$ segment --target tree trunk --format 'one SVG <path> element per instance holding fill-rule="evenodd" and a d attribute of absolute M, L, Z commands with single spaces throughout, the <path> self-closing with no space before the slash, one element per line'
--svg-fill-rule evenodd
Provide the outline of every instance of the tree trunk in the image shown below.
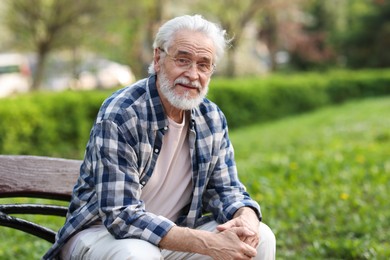
<path fill-rule="evenodd" d="M 277 38 L 278 29 L 276 17 L 274 12 L 273 11 L 269 11 L 269 12 L 265 18 L 265 20 L 259 32 L 258 31 L 257 40 L 265 42 L 269 51 L 270 60 L 271 62 L 270 67 L 271 71 L 276 71 L 277 69 L 276 54 L 278 50 L 278 36 Z"/>
<path fill-rule="evenodd" d="M 44 69 L 46 61 L 47 55 L 49 52 L 49 48 L 46 47 L 46 44 L 40 44 L 38 49 L 37 60 L 37 65 L 35 73 L 33 76 L 33 82 L 32 80 L 31 90 L 34 91 L 39 90 L 41 87 L 42 81 L 43 79 Z"/>
<path fill-rule="evenodd" d="M 234 48 L 230 48 L 229 50 L 228 48 L 226 55 L 227 53 L 227 63 L 225 75 L 230 78 L 232 78 L 236 75 L 235 58 L 235 52 Z"/>

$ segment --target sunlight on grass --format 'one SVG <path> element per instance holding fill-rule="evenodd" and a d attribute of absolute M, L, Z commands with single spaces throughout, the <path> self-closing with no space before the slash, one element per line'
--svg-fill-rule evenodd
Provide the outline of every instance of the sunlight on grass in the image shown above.
<path fill-rule="evenodd" d="M 354 102 L 337 107 L 326 108 L 313 113 L 293 117 L 268 124 L 248 127 L 231 133 L 231 137 L 234 143 L 238 167 L 241 178 L 255 199 L 259 201 L 262 207 L 265 222 L 269 224 L 275 232 L 278 240 L 278 256 L 282 259 L 335 259 L 385 259 L 390 257 L 390 203 L 388 199 L 387 189 L 390 185 L 390 118 L 388 114 L 390 110 L 390 98 L 377 98 L 358 102 Z"/>

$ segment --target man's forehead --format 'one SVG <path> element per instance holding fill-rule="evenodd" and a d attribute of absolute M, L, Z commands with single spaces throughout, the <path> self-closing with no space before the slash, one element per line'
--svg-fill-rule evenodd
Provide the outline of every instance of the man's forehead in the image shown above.
<path fill-rule="evenodd" d="M 194 56 L 206 56 L 204 57 L 211 56 L 209 55 L 213 53 L 211 53 L 207 51 L 197 50 L 195 51 L 183 49 L 179 48 L 176 48 L 175 53 L 177 55 Z"/>
<path fill-rule="evenodd" d="M 215 49 L 213 41 L 203 33 L 197 32 L 182 31 L 177 33 L 174 38 L 170 49 L 177 54 L 179 53 L 184 54 L 199 56 L 214 56 Z"/>

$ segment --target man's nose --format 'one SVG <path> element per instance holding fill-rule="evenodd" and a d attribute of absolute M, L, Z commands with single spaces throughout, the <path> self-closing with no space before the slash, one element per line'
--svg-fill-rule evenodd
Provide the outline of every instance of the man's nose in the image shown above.
<path fill-rule="evenodd" d="M 199 79 L 199 74 L 197 66 L 195 62 L 193 62 L 190 67 L 186 70 L 186 76 L 192 81 Z"/>

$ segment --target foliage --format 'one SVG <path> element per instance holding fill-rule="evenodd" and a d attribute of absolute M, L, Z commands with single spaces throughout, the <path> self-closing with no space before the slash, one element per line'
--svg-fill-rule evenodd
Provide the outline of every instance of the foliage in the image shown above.
<path fill-rule="evenodd" d="M 92 95 L 88 92 L 65 92 L 60 94 L 56 93 L 37 93 L 27 96 L 2 100 L 0 107 L 0 112 L 2 120 L 0 126 L 0 153 L 5 154 L 23 154 L 40 155 L 63 156 L 71 158 L 79 158 L 83 155 L 83 151 L 88 138 L 89 132 L 98 110 L 105 97 L 109 95 L 109 92 L 96 92 Z"/>
<path fill-rule="evenodd" d="M 390 75 L 389 70 L 363 70 L 359 71 L 330 71 L 326 73 L 284 74 L 273 75 L 265 78 L 255 78 L 219 79 L 211 82 L 209 97 L 220 106 L 222 110 L 226 114 L 230 127 L 235 127 L 247 125 L 256 122 L 263 122 L 274 119 L 293 114 L 306 112 L 323 106 L 341 102 L 354 98 L 362 98 L 371 96 L 386 95 L 390 94 Z"/>
<path fill-rule="evenodd" d="M 225 114 L 232 129 L 257 122 L 264 122 L 294 114 L 307 112 L 334 103 L 339 103 L 354 98 L 360 98 L 390 94 L 390 74 L 387 69 L 381 71 L 336 71 L 320 74 L 311 73 L 300 75 L 275 75 L 267 78 L 229 79 L 215 78 L 211 84 L 209 94 L 210 99 L 217 103 Z M 82 156 L 89 132 L 102 101 L 111 94 L 111 91 L 96 91 L 74 92 L 69 91 L 62 93 L 36 93 L 29 95 L 2 100 L 0 107 L 0 154 L 26 154 L 55 156 L 60 155 L 70 158 L 78 158 Z"/>
<path fill-rule="evenodd" d="M 230 134 L 234 146 L 240 177 L 250 193 L 261 205 L 263 214 L 264 222 L 272 228 L 277 238 L 277 259 L 388 259 L 390 255 L 390 225 L 388 221 L 390 217 L 390 207 L 387 190 L 390 184 L 390 137 L 388 112 L 390 108 L 390 98 L 386 97 L 360 101 L 323 109 L 314 113 L 296 116 L 270 123 L 233 130 Z M 51 246 L 46 242 L 7 228 L 0 228 L 0 259 L 38 259 Z M 32 216 L 41 223 L 50 223 L 55 230 L 63 224 L 63 219 L 48 218 L 40 216 Z"/>
<path fill-rule="evenodd" d="M 151 0 L 136 1 L 134 0 L 127 1 L 117 0 L 101 0 L 100 3 L 104 8 L 98 18 L 94 20 L 95 25 L 94 29 L 94 33 L 87 42 L 86 47 L 111 59 L 130 66 L 134 74 L 139 78 L 146 76 L 148 66 L 152 60 L 153 51 L 152 50 L 153 38 L 159 25 L 165 17 L 163 15 L 167 5 L 161 1 Z"/>
<path fill-rule="evenodd" d="M 286 32 L 289 37 L 285 38 L 283 42 L 289 52 L 291 58 L 289 68 L 301 70 L 308 70 L 328 68 L 332 66 L 339 66 L 351 68 L 382 68 L 389 67 L 390 63 L 390 59 L 388 49 L 390 38 L 389 19 L 390 5 L 388 1 L 378 0 L 330 0 L 326 1 L 318 0 L 306 0 L 301 3 L 300 9 L 305 14 L 300 17 L 305 18 L 299 25 L 301 29 L 292 32 L 295 37 Z M 287 28 L 292 27 L 287 24 Z M 278 30 L 283 30 L 283 27 Z"/>
<path fill-rule="evenodd" d="M 238 0 L 220 1 L 196 0 L 188 1 L 168 0 L 164 1 L 150 0 L 139 1 L 103 0 L 98 1 L 88 0 L 81 1 L 73 0 L 36 0 L 32 1 L 18 0 L 5 0 L 4 5 L 4 17 L 0 14 L 0 21 L 9 32 L 3 41 L 0 47 L 12 49 L 21 49 L 36 53 L 39 58 L 34 85 L 38 85 L 39 78 L 43 75 L 46 57 L 51 51 L 60 47 L 77 51 L 92 51 L 102 56 L 130 66 L 138 79 L 145 76 L 149 65 L 152 60 L 152 42 L 157 29 L 162 22 L 174 16 L 185 14 L 200 13 L 210 20 L 219 22 L 233 39 L 233 47 L 227 50 L 226 61 L 219 67 L 221 73 L 232 77 L 237 72 L 249 74 L 260 71 L 262 66 L 269 66 L 271 70 L 284 69 L 310 70 L 328 68 L 332 66 L 346 66 L 354 68 L 381 67 L 388 67 L 390 58 L 387 49 L 389 45 L 389 1 L 379 0 L 292 0 L 288 1 L 278 0 Z M 290 58 L 289 64 L 279 63 L 277 58 L 280 51 L 287 52 Z"/>
<path fill-rule="evenodd" d="M 284 38 L 283 44 L 285 49 L 288 50 L 290 56 L 290 60 L 288 65 L 289 69 L 294 69 L 307 71 L 319 69 L 328 68 L 335 65 L 335 61 L 337 56 L 335 52 L 334 47 L 330 39 L 334 33 L 336 25 L 335 22 L 340 16 L 340 11 L 344 10 L 345 2 L 341 0 L 336 3 L 338 7 L 336 11 L 334 7 L 335 1 L 306 0 L 302 2 L 301 10 L 304 14 L 305 20 L 299 19 L 293 27 L 288 21 L 281 30 L 288 36 L 287 40 L 284 34 L 280 36 Z"/>
<path fill-rule="evenodd" d="M 7 0 L 7 9 L 5 22 L 8 27 L 13 33 L 15 46 L 29 50 L 33 50 L 37 55 L 37 61 L 36 70 L 33 78 L 32 89 L 39 89 L 42 79 L 46 60 L 49 53 L 54 49 L 62 47 L 66 47 L 71 48 L 80 43 L 84 32 L 92 22 L 92 16 L 97 14 L 99 10 L 98 4 L 92 0 L 76 1 L 78 0 L 36 0 L 32 1 L 18 0 Z"/>
<path fill-rule="evenodd" d="M 268 1 L 258 0 L 226 0 L 224 1 L 195 1 L 194 7 L 193 9 L 208 16 L 217 17 L 222 28 L 228 33 L 231 38 L 231 43 L 235 48 L 228 48 L 226 56 L 226 70 L 223 75 L 229 77 L 234 77 L 236 74 L 235 62 L 234 57 L 236 50 L 236 47 L 239 46 L 244 34 L 244 28 L 257 17 L 261 10 L 268 6 Z M 206 19 L 210 19 L 207 16 Z"/>
<path fill-rule="evenodd" d="M 390 54 L 387 47 L 390 46 L 390 2 L 388 1 L 376 0 L 378 1 L 372 1 L 370 12 L 365 13 L 357 18 L 359 18 L 351 27 L 349 32 L 343 37 L 344 39 L 342 47 L 346 56 L 348 66 L 352 68 L 361 68 L 365 67 L 378 68 L 390 67 Z"/>
<path fill-rule="evenodd" d="M 340 106 L 325 108 L 317 112 L 305 115 L 292 117 L 269 124 L 253 126 L 233 131 L 231 135 L 240 175 L 249 190 L 262 207 L 264 222 L 271 226 L 277 236 L 277 254 L 279 259 L 388 259 L 390 255 L 390 222 L 390 204 L 387 190 L 390 184 L 390 136 L 388 112 L 390 108 L 390 99 L 387 97 L 353 102 Z"/>

